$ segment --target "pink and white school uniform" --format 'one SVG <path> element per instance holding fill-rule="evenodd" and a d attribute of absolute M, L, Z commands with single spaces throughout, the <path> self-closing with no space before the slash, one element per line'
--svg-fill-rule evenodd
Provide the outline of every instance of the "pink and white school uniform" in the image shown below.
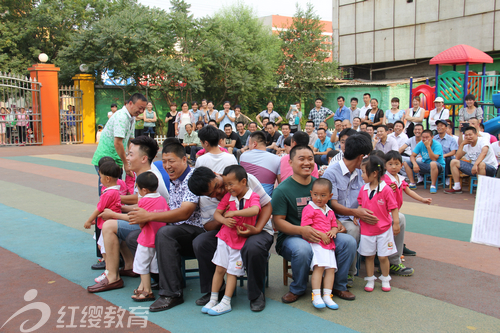
<path fill-rule="evenodd" d="M 119 191 L 120 195 L 126 195 L 130 194 L 128 191 L 126 183 L 121 179 L 117 179 L 117 184 L 119 187 Z M 101 196 L 107 188 L 104 186 L 102 186 L 101 191 Z"/>
<path fill-rule="evenodd" d="M 107 208 L 112 210 L 112 211 L 117 213 L 121 213 L 121 207 L 122 207 L 120 195 L 120 191 L 121 187 L 120 185 L 116 185 L 103 189 L 100 198 L 99 202 L 97 205 L 97 209 L 102 212 Z M 97 243 L 101 248 L 101 253 L 106 253 L 104 245 L 103 237 L 102 233 L 101 233 Z M 102 229 L 104 221 L 101 217 L 97 217 L 97 228 Z"/>
<path fill-rule="evenodd" d="M 382 257 L 389 256 L 397 252 L 393 236 L 391 210 L 398 208 L 398 204 L 396 200 L 392 189 L 382 180 L 376 189 L 371 191 L 369 183 L 362 187 L 358 196 L 358 202 L 361 207 L 371 210 L 379 220 L 376 224 L 372 225 L 360 220 L 360 241 L 358 251 L 362 256 L 372 256 L 376 254 Z M 370 193 L 373 192 L 372 198 L 370 199 Z"/>
<path fill-rule="evenodd" d="M 397 178 L 392 175 L 388 172 L 382 176 L 381 180 L 383 180 L 386 184 L 390 186 L 393 182 L 397 187 L 395 192 L 392 193 L 394 194 L 398 207 L 398 209 L 401 209 L 403 202 L 403 192 L 409 185 L 400 174 L 397 175 Z"/>
<path fill-rule="evenodd" d="M 227 269 L 227 273 L 232 275 L 239 276 L 245 275 L 240 251 L 246 241 L 246 237 L 243 237 L 237 234 L 236 226 L 243 226 L 244 223 L 255 227 L 257 216 L 249 217 L 245 217 L 235 216 L 236 225 L 232 228 L 223 225 L 217 234 L 218 242 L 217 248 L 212 261 L 215 265 L 223 267 Z M 237 197 L 232 196 L 231 194 L 227 193 L 220 202 L 217 209 L 224 210 L 229 206 L 228 211 L 236 211 L 240 210 L 240 202 Z M 260 212 L 260 196 L 252 191 L 249 188 L 241 200 L 244 200 L 242 210 L 254 206 L 258 206 Z"/>
<path fill-rule="evenodd" d="M 138 244 L 134 259 L 133 270 L 136 274 L 141 274 L 158 273 L 158 266 L 156 257 L 155 242 L 155 238 L 157 233 L 160 228 L 167 224 L 163 222 L 159 222 L 154 221 L 148 222 L 141 228 L 141 232 L 137 239 Z M 150 193 L 139 199 L 138 207 L 144 209 L 149 212 L 158 212 L 169 211 L 170 209 L 165 199 L 159 193 L 155 192 L 156 193 Z"/>
<path fill-rule="evenodd" d="M 332 209 L 326 205 L 324 210 L 311 201 L 302 211 L 301 226 L 310 226 L 316 230 L 325 233 L 329 232 L 332 228 L 337 227 L 336 218 Z M 319 243 L 310 243 L 313 252 L 313 256 L 310 267 L 312 270 L 315 266 L 324 267 L 328 269 L 332 268 L 337 269 L 335 253 L 335 244 L 333 240 L 328 244 L 325 244 L 322 239 Z"/>

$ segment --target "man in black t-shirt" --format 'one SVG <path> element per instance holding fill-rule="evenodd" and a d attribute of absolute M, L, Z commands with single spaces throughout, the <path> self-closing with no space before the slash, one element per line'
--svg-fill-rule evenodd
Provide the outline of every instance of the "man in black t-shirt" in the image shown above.
<path fill-rule="evenodd" d="M 267 131 L 266 138 L 266 150 L 274 154 L 276 153 L 276 150 L 274 150 L 272 145 L 279 139 L 280 135 L 280 133 L 276 130 L 277 126 L 274 122 L 268 122 L 266 125 L 266 133 Z"/>
<path fill-rule="evenodd" d="M 228 153 L 232 154 L 234 148 L 239 149 L 243 148 L 242 147 L 241 142 L 239 137 L 236 133 L 232 131 L 232 127 L 231 124 L 226 124 L 224 127 L 224 131 L 226 134 L 226 139 L 224 145 L 224 146 L 228 151 Z"/>

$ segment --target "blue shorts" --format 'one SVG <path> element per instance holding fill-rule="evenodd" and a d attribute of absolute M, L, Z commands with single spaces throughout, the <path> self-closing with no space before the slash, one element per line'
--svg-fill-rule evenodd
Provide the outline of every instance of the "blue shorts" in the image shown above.
<path fill-rule="evenodd" d="M 459 170 L 465 174 L 469 175 L 470 176 L 477 176 L 477 174 L 473 175 L 471 172 L 473 165 L 473 164 L 460 160 L 460 165 Z M 497 169 L 485 163 L 486 169 L 486 176 L 493 177 L 495 177 Z"/>
<path fill-rule="evenodd" d="M 128 221 L 121 220 L 117 220 L 117 235 L 120 240 L 125 241 L 129 233 L 135 230 L 139 230 L 140 229 L 140 225 L 139 224 L 135 224 L 131 225 Z"/>
<path fill-rule="evenodd" d="M 423 175 L 426 174 L 430 174 L 431 172 L 431 168 L 430 163 L 425 163 L 421 161 L 417 161 L 417 163 L 420 169 L 419 174 Z M 438 167 L 438 173 L 442 173 L 443 170 L 443 166 L 440 164 L 436 162 Z M 407 162 L 408 166 L 413 170 L 413 165 L 411 161 Z"/>

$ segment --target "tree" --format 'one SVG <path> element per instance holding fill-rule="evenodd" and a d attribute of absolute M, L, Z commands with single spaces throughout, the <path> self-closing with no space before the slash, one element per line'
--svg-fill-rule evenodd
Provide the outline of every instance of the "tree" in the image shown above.
<path fill-rule="evenodd" d="M 74 0 L 70 1 L 56 0 L 6 0 L 1 2 L 0 9 L 0 36 L 0 71 L 10 71 L 20 73 L 27 73 L 27 68 L 37 61 L 38 55 L 43 52 L 49 56 L 49 62 L 53 63 L 57 62 L 59 52 L 68 42 L 73 34 L 80 30 L 85 29 L 94 22 L 135 2 L 135 0 L 115 0 L 111 1 L 101 0 Z"/>
<path fill-rule="evenodd" d="M 131 5 L 120 12 L 104 18 L 96 22 L 86 29 L 74 35 L 68 46 L 63 51 L 61 60 L 67 63 L 73 63 L 73 69 L 82 63 L 86 64 L 90 70 L 99 73 L 107 71 L 112 78 L 132 78 L 136 88 L 147 84 L 154 89 L 159 90 L 168 102 L 173 102 L 175 98 L 192 91 L 198 91 L 203 89 L 198 70 L 186 51 L 191 40 L 192 31 L 187 26 L 187 22 L 193 18 L 188 13 L 189 6 L 182 0 L 174 0 L 171 14 L 157 8 L 151 8 L 136 4 Z M 182 49 L 176 50 L 179 44 Z"/>
<path fill-rule="evenodd" d="M 195 65 L 190 61 L 184 61 L 175 48 L 178 38 L 178 30 L 172 17 L 166 11 L 156 8 L 150 8 L 137 4 L 133 4 L 120 12 L 104 18 L 94 23 L 87 29 L 79 31 L 61 53 L 61 60 L 67 64 L 72 63 L 74 67 L 82 63 L 88 65 L 90 70 L 96 73 L 108 72 L 112 78 L 133 79 L 136 88 L 149 83 L 153 88 L 161 91 L 168 102 L 172 102 L 180 88 L 184 90 L 202 90 L 201 80 Z M 184 1 L 176 1 L 177 5 Z"/>
<path fill-rule="evenodd" d="M 233 105 L 239 103 L 249 106 L 257 106 L 257 98 L 263 94 L 269 95 L 269 90 L 277 85 L 275 76 L 280 60 L 280 40 L 261 24 L 252 9 L 240 3 L 221 10 L 212 17 L 204 19 L 201 23 L 203 29 L 200 29 L 201 39 L 197 46 L 195 54 L 195 61 L 201 71 L 205 89 L 205 95 L 211 99 L 218 105 L 222 104 L 225 100 L 231 101 Z"/>
<path fill-rule="evenodd" d="M 322 34 L 322 25 L 318 15 L 316 15 L 312 4 L 308 3 L 305 11 L 300 8 L 297 3 L 296 12 L 289 27 L 281 27 L 278 36 L 282 40 L 281 49 L 283 53 L 283 59 L 278 71 L 279 80 L 283 88 L 287 89 L 289 94 L 301 101 L 304 96 L 315 94 L 322 95 L 325 89 L 325 84 L 333 84 L 335 76 L 338 76 L 338 64 L 329 60 L 331 47 L 333 42 L 331 37 Z"/>

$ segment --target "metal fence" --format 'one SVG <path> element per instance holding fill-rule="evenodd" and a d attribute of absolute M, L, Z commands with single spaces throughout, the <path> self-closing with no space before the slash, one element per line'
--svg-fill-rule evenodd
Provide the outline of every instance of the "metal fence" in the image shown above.
<path fill-rule="evenodd" d="M 82 102 L 82 91 L 72 86 L 61 86 L 59 90 L 60 110 L 60 120 L 61 142 L 63 144 L 72 144 L 83 143 L 83 125 Z"/>
<path fill-rule="evenodd" d="M 43 144 L 43 140 L 41 111 L 40 90 L 41 84 L 35 80 L 19 75 L 0 72 L 0 145 L 3 146 Z"/>

